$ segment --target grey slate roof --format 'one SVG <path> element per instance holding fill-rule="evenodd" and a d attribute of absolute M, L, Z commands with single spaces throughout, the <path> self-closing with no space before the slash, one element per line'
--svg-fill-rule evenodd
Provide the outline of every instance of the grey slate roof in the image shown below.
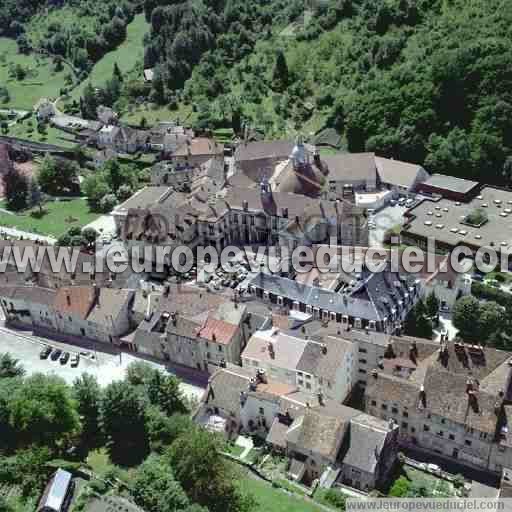
<path fill-rule="evenodd" d="M 440 174 L 433 174 L 430 178 L 425 181 L 424 184 L 434 187 L 447 190 L 464 194 L 469 192 L 478 185 L 478 182 L 473 181 Z"/>
<path fill-rule="evenodd" d="M 386 422 L 365 414 L 361 414 L 351 420 L 349 429 L 345 439 L 340 458 L 343 463 L 358 469 L 363 472 L 374 474 L 380 455 L 386 441 L 387 436 L 389 432 L 389 428 Z"/>

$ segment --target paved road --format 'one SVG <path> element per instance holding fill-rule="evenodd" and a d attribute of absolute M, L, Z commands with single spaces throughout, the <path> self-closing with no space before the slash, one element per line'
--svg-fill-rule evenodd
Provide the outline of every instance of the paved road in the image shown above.
<path fill-rule="evenodd" d="M 15 228 L 11 228 L 2 226 L 0 226 L 0 236 L 5 234 L 10 237 L 27 239 L 32 240 L 37 240 L 53 245 L 57 239 L 53 237 L 47 236 L 42 235 L 30 232 L 19 230 Z"/>

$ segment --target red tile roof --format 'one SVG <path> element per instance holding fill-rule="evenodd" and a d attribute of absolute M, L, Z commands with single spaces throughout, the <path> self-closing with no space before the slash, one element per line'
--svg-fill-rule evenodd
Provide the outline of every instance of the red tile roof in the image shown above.
<path fill-rule="evenodd" d="M 56 310 L 62 313 L 67 314 L 72 313 L 85 319 L 90 311 L 95 299 L 95 294 L 94 287 L 90 286 L 76 286 L 70 287 L 60 288 L 57 292 L 55 299 L 54 306 Z"/>
<path fill-rule="evenodd" d="M 238 326 L 231 324 L 227 322 L 209 317 L 201 328 L 198 330 L 197 335 L 203 338 L 217 343 L 226 345 L 230 343 L 237 332 Z"/>

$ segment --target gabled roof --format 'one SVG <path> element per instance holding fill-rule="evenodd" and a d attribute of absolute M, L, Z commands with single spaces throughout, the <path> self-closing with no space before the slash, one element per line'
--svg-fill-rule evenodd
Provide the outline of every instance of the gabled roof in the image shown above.
<path fill-rule="evenodd" d="M 227 322 L 210 317 L 208 317 L 206 321 L 197 332 L 197 336 L 219 344 L 227 345 L 231 343 L 238 331 L 238 326 Z"/>
<path fill-rule="evenodd" d="M 72 314 L 84 319 L 86 318 L 94 303 L 95 299 L 95 288 L 92 286 L 78 286 L 74 287 L 59 288 L 56 295 L 54 305 L 56 310 L 63 314 Z"/>

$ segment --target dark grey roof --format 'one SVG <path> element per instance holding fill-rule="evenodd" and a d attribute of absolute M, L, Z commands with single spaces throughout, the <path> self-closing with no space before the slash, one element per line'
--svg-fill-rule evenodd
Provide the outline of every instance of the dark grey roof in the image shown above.
<path fill-rule="evenodd" d="M 357 318 L 379 321 L 390 315 L 393 308 L 399 310 L 405 306 L 399 302 L 404 302 L 405 294 L 408 293 L 407 287 L 409 283 L 401 278 L 396 273 L 386 272 L 369 273 L 350 293 L 340 293 L 299 283 L 287 278 L 261 273 L 256 275 L 248 284 L 280 296 L 331 312 L 343 314 Z"/>
<path fill-rule="evenodd" d="M 473 181 L 440 174 L 433 174 L 430 178 L 425 181 L 425 185 L 429 185 L 430 186 L 455 192 L 464 194 L 469 192 L 478 185 L 478 182 Z"/>
<path fill-rule="evenodd" d="M 340 458 L 343 463 L 358 469 L 363 472 L 374 474 L 380 455 L 386 441 L 387 436 L 389 432 L 389 428 L 386 422 L 365 414 L 361 414 L 351 420 L 349 429 L 344 441 L 344 444 Z"/>

